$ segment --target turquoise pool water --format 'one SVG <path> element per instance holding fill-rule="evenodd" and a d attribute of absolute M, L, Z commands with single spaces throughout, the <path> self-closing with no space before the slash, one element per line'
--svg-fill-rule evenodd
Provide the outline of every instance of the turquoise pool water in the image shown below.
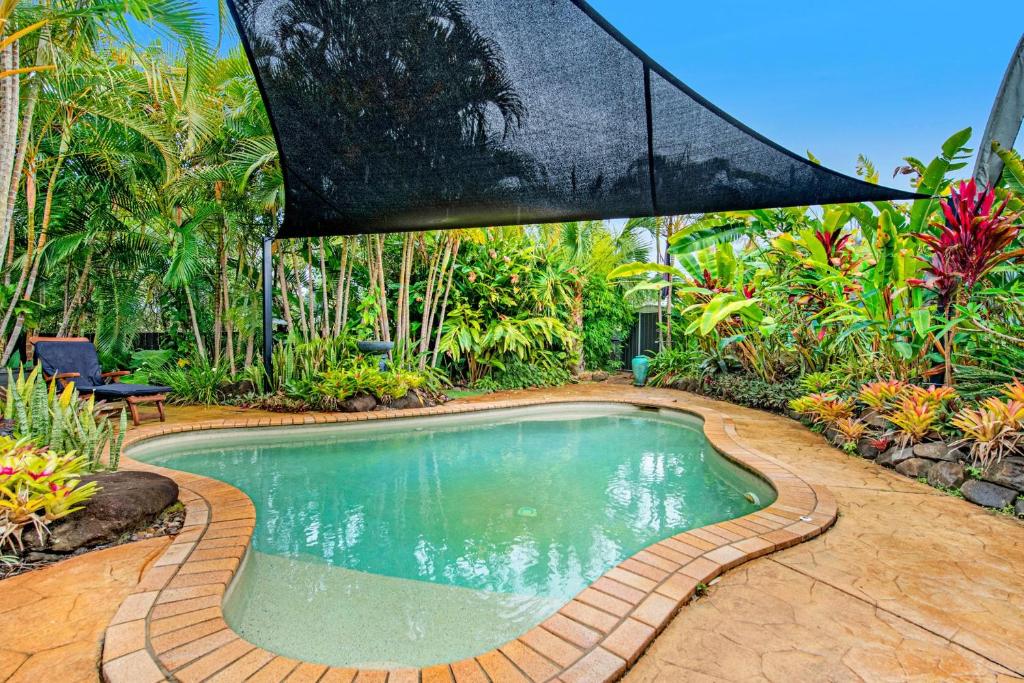
<path fill-rule="evenodd" d="M 345 425 L 204 433 L 133 448 L 133 458 L 227 481 L 247 493 L 256 505 L 257 523 L 250 554 L 225 603 L 226 619 L 240 634 L 270 650 L 311 661 L 353 666 L 420 666 L 472 656 L 502 643 L 539 623 L 612 566 L 651 543 L 685 530 L 747 514 L 770 503 L 775 495 L 767 483 L 723 459 L 708 445 L 698 419 L 668 411 L 653 412 L 623 405 L 577 404 Z"/>

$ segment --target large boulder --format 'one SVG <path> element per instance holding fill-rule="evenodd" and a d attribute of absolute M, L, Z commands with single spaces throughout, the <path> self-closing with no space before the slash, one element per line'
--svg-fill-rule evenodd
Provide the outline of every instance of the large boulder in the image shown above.
<path fill-rule="evenodd" d="M 864 458 L 873 460 L 877 458 L 882 451 L 878 446 L 880 442 L 879 440 L 871 437 L 862 437 L 858 442 L 857 447 L 859 455 Z"/>
<path fill-rule="evenodd" d="M 880 413 L 872 409 L 864 412 L 861 416 L 861 420 L 870 426 L 878 428 L 883 430 L 889 428 L 890 425 L 887 419 L 883 417 Z"/>
<path fill-rule="evenodd" d="M 892 447 L 876 459 L 878 463 L 886 467 L 894 468 L 901 463 L 914 457 L 913 449 L 909 447 L 904 448 L 896 447 Z"/>
<path fill-rule="evenodd" d="M 958 448 L 953 448 L 948 444 L 942 441 L 935 441 L 917 444 L 912 448 L 916 457 L 938 461 L 957 462 L 963 458 L 963 452 Z"/>
<path fill-rule="evenodd" d="M 178 486 L 172 479 L 155 473 L 131 471 L 119 471 L 89 475 L 82 478 L 83 484 L 94 480 L 100 488 L 82 509 L 51 524 L 45 543 L 40 543 L 35 531 L 27 531 L 24 536 L 27 548 L 55 553 L 70 553 L 79 549 L 114 543 L 124 535 L 151 525 L 164 510 L 178 500 Z"/>
<path fill-rule="evenodd" d="M 932 461 L 924 458 L 915 457 L 901 462 L 895 467 L 896 471 L 908 477 L 915 478 L 927 477 L 931 468 L 936 464 Z"/>
<path fill-rule="evenodd" d="M 377 400 L 374 396 L 367 394 L 358 394 L 347 399 L 341 402 L 338 407 L 341 412 L 365 412 L 372 411 L 377 405 Z"/>
<path fill-rule="evenodd" d="M 978 505 L 999 509 L 1004 508 L 1014 502 L 1017 497 L 1017 491 L 984 481 L 971 479 L 962 484 L 961 491 L 966 499 Z"/>
<path fill-rule="evenodd" d="M 1024 493 L 1024 457 L 1014 456 L 1004 458 L 988 466 L 985 470 L 982 478 L 986 481 Z"/>
<path fill-rule="evenodd" d="M 394 400 L 389 404 L 385 408 L 400 410 L 416 408 L 429 407 L 436 405 L 436 402 L 431 399 L 429 395 L 411 389 L 405 396 Z"/>
<path fill-rule="evenodd" d="M 1014 513 L 1016 517 L 1020 518 L 1024 518 L 1024 498 L 1020 498 L 1016 503 L 1014 507 Z"/>
<path fill-rule="evenodd" d="M 927 474 L 928 482 L 932 487 L 941 488 L 954 489 L 959 487 L 966 479 L 964 466 L 958 463 L 941 461 L 934 464 Z"/>

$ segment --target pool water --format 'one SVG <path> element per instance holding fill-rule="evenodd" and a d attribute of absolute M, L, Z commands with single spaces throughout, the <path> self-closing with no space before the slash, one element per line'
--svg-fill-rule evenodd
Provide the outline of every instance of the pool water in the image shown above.
<path fill-rule="evenodd" d="M 654 542 L 685 530 L 748 514 L 770 503 L 775 497 L 769 484 L 725 460 L 706 442 L 699 419 L 676 413 L 609 404 L 575 404 L 328 426 L 213 432 L 154 442 L 132 449 L 133 458 L 223 480 L 246 492 L 255 504 L 258 517 L 251 550 L 225 604 L 225 618 L 234 629 L 254 643 L 288 656 L 335 665 L 370 667 L 419 666 L 467 658 L 508 641 L 545 619 L 615 564 Z"/>

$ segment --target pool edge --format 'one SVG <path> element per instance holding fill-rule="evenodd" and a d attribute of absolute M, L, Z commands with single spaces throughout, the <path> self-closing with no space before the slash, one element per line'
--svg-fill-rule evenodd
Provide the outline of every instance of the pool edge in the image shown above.
<path fill-rule="evenodd" d="M 145 573 L 135 591 L 125 599 L 107 628 L 101 662 L 104 681 L 204 680 L 216 674 L 235 681 L 257 674 L 263 680 L 281 680 L 295 673 L 312 674 L 310 680 L 441 681 L 482 680 L 614 680 L 621 677 L 704 584 L 744 562 L 813 538 L 827 530 L 837 519 L 836 500 L 825 487 L 812 485 L 770 456 L 743 443 L 731 418 L 717 410 L 684 404 L 666 397 L 538 399 L 479 402 L 391 412 L 333 413 L 209 421 L 185 425 L 152 424 L 129 432 L 124 447 L 182 432 L 350 422 L 453 414 L 563 403 L 616 403 L 673 410 L 701 417 L 706 438 L 725 458 L 765 479 L 776 491 L 777 499 L 768 507 L 743 517 L 694 529 L 647 546 L 603 575 L 547 620 L 506 644 L 471 659 L 420 669 L 360 670 L 305 663 L 269 652 L 244 640 L 223 621 L 222 603 L 247 551 L 255 525 L 255 508 L 244 492 L 218 480 L 143 463 L 124 456 L 122 468 L 158 472 L 176 480 L 188 512 L 184 529 Z"/>

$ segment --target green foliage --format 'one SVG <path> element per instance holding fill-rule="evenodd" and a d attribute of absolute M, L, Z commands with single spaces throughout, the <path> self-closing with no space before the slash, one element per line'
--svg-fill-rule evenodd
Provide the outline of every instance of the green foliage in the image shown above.
<path fill-rule="evenodd" d="M 739 375 L 722 375 L 708 379 L 700 385 L 702 393 L 741 405 L 778 412 L 785 411 L 790 400 L 801 394 L 797 383 L 793 381 L 774 383 L 766 382 L 756 377 Z"/>
<path fill-rule="evenodd" d="M 613 351 L 613 337 L 624 341 L 635 318 L 633 308 L 626 300 L 621 289 L 613 287 L 603 278 L 590 278 L 583 289 L 583 351 L 587 368 L 594 370 L 616 370 L 621 364 L 620 358 L 611 358 Z"/>
<path fill-rule="evenodd" d="M 26 438 L 16 441 L 0 436 L 0 548 L 8 546 L 19 552 L 22 548 L 21 537 L 24 529 L 31 526 L 41 539 L 45 538 L 49 524 L 81 508 L 99 489 L 95 482 L 80 484 L 81 476 L 91 470 L 86 457 L 36 445 Z"/>
<path fill-rule="evenodd" d="M 482 378 L 471 385 L 473 389 L 489 391 L 511 390 L 538 387 L 547 387 L 558 386 L 569 383 L 573 378 L 566 368 L 555 365 L 542 366 L 517 360 L 512 360 L 502 369 L 490 376 Z"/>
<path fill-rule="evenodd" d="M 410 390 L 422 387 L 425 382 L 424 376 L 415 372 L 393 368 L 381 371 L 376 361 L 355 361 L 347 367 L 330 369 L 322 374 L 313 390 L 313 403 L 319 408 L 329 410 L 336 409 L 339 403 L 349 398 L 362 394 L 372 395 L 385 404 L 405 396 Z"/>
<path fill-rule="evenodd" d="M 22 369 L 16 378 L 9 374 L 2 410 L 3 418 L 12 421 L 12 434 L 17 438 L 30 440 L 33 444 L 60 452 L 74 452 L 82 458 L 85 467 L 91 472 L 103 468 L 102 458 L 106 452 L 108 458 L 107 468 L 117 469 L 126 426 L 126 412 L 121 410 L 121 426 L 116 433 L 107 417 L 101 414 L 93 396 L 83 399 L 70 383 L 58 394 L 55 381 L 48 385 L 43 381 L 38 367 L 26 376 Z"/>
<path fill-rule="evenodd" d="M 182 359 L 175 363 L 169 363 L 150 371 L 149 378 L 153 383 L 170 387 L 172 392 L 168 400 L 173 403 L 184 405 L 214 405 L 221 399 L 221 393 L 230 376 L 226 367 L 213 364 L 202 356 L 195 356 L 188 359 Z"/>

